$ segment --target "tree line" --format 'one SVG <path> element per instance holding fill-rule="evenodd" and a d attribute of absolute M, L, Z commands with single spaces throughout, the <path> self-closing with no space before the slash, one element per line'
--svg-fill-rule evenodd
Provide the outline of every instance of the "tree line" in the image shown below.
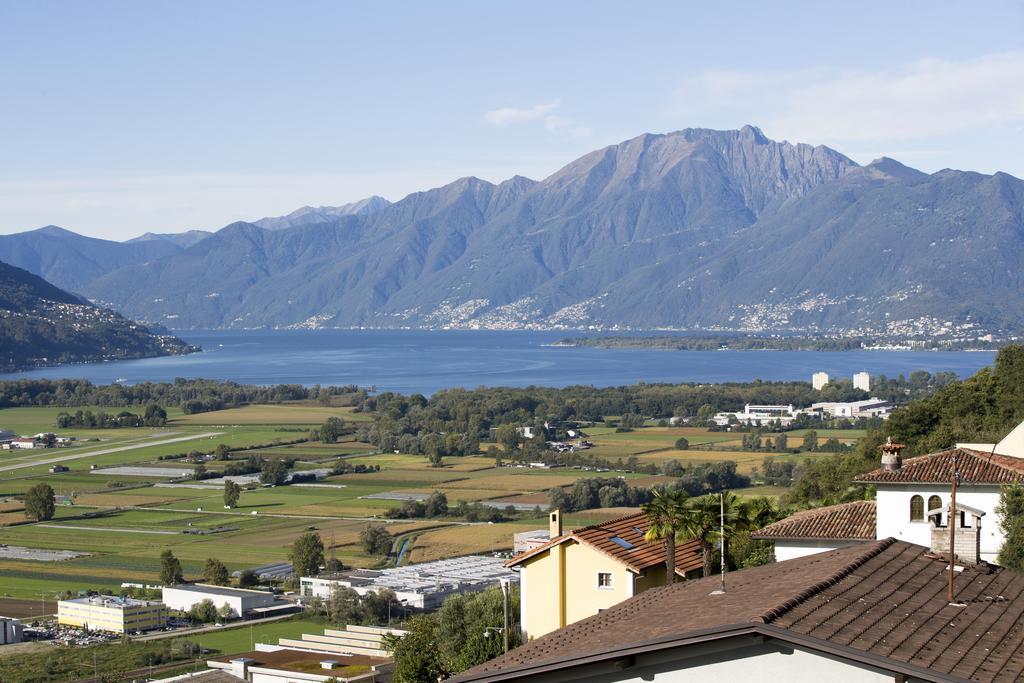
<path fill-rule="evenodd" d="M 788 503 L 805 506 L 829 504 L 870 497 L 870 487 L 852 483 L 857 476 L 880 466 L 880 447 L 887 437 L 906 446 L 904 458 L 950 448 L 959 442 L 975 442 L 996 443 L 1024 419 L 1024 345 L 1009 345 L 998 351 L 993 368 L 984 368 L 964 381 L 949 381 L 930 395 L 896 409 L 880 429 L 870 430 L 853 451 L 802 462 L 795 467 L 793 486 L 785 497 Z"/>
<path fill-rule="evenodd" d="M 0 382 L 0 408 L 26 406 L 92 406 L 115 407 L 156 404 L 181 408 L 185 413 L 195 413 L 234 407 L 257 403 L 263 404 L 302 400 L 317 400 L 326 403 L 331 397 L 344 395 L 355 397 L 365 395 L 365 391 L 353 385 L 343 386 L 305 386 L 298 384 L 283 384 L 268 386 L 246 385 L 228 381 L 177 378 L 172 382 L 146 382 L 130 385 L 115 383 L 107 385 L 97 385 L 82 379 L 20 379 Z"/>

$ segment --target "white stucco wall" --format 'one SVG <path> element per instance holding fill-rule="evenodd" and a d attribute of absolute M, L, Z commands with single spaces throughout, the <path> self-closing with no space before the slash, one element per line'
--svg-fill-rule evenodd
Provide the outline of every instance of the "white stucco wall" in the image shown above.
<path fill-rule="evenodd" d="M 827 681 L 858 683 L 893 683 L 893 675 L 861 664 L 811 651 L 768 642 L 762 645 L 731 647 L 728 643 L 690 646 L 671 651 L 638 656 L 635 663 L 620 671 L 609 665 L 585 665 L 512 680 L 528 680 L 532 683 L 565 683 L 577 681 L 591 683 L 719 683 L 725 681 L 742 681 L 746 683 L 820 683 Z"/>
<path fill-rule="evenodd" d="M 877 489 L 877 539 L 892 537 L 929 548 L 931 544 L 931 524 L 927 521 L 910 521 L 910 502 L 913 495 L 921 495 L 924 499 L 927 514 L 928 500 L 933 495 L 939 496 L 944 506 L 950 503 L 950 487 L 946 485 L 900 484 L 878 484 Z M 999 550 L 1005 539 L 999 527 L 999 521 L 995 509 L 999 501 L 999 488 L 995 486 L 979 486 L 963 485 L 957 488 L 957 503 L 982 510 L 986 513 L 981 522 L 981 559 L 994 563 Z"/>
<path fill-rule="evenodd" d="M 862 542 L 858 541 L 843 542 L 838 541 L 793 540 L 777 540 L 775 544 L 775 553 L 776 561 L 784 561 L 850 546 Z"/>

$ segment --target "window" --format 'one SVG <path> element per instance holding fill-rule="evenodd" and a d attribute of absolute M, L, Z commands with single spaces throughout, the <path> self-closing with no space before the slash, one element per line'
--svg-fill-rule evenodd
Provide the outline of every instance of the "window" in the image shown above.
<path fill-rule="evenodd" d="M 924 500 L 922 496 L 918 495 L 914 495 L 911 499 L 910 504 L 910 521 L 923 521 L 925 512 L 924 509 Z"/>
<path fill-rule="evenodd" d="M 624 549 L 629 550 L 634 549 L 635 545 L 628 541 L 618 536 L 613 536 L 608 539 Z"/>
<path fill-rule="evenodd" d="M 941 508 L 942 506 L 942 501 L 941 497 L 937 495 L 929 496 L 927 510 L 929 511 Z M 942 512 L 935 514 L 935 522 L 936 526 L 942 526 Z"/>
<path fill-rule="evenodd" d="M 612 588 L 612 574 L 609 572 L 598 572 L 597 577 L 597 585 L 599 589 L 608 589 Z"/>

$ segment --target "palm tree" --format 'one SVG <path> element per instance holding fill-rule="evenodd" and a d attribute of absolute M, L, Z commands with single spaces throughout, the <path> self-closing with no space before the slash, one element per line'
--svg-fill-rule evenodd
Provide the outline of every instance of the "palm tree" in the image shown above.
<path fill-rule="evenodd" d="M 688 500 L 678 535 L 681 540 L 696 540 L 701 548 L 703 563 L 703 573 L 705 577 L 712 575 L 713 571 L 712 563 L 713 559 L 714 540 L 719 536 L 720 518 L 720 504 L 718 496 L 713 494 L 709 494 Z"/>
<path fill-rule="evenodd" d="M 653 500 L 642 505 L 642 510 L 650 524 L 644 539 L 650 542 L 664 541 L 666 550 L 666 585 L 671 585 L 675 579 L 675 553 L 676 537 L 682 528 L 687 506 L 688 497 L 684 490 L 667 491 L 663 489 L 653 489 Z"/>

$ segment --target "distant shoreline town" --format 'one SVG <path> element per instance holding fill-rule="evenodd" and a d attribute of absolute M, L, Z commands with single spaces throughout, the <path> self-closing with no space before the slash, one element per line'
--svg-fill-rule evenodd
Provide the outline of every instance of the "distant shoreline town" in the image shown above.
<path fill-rule="evenodd" d="M 1016 338 L 999 339 L 990 335 L 969 339 L 962 338 L 944 339 L 887 339 L 871 337 L 767 336 L 740 334 L 732 335 L 666 335 L 646 336 L 638 335 L 565 338 L 547 346 L 569 348 L 584 347 L 604 349 L 643 349 L 672 351 L 761 350 L 804 351 L 843 351 L 866 350 L 891 351 L 994 351 L 1014 342 Z"/>

